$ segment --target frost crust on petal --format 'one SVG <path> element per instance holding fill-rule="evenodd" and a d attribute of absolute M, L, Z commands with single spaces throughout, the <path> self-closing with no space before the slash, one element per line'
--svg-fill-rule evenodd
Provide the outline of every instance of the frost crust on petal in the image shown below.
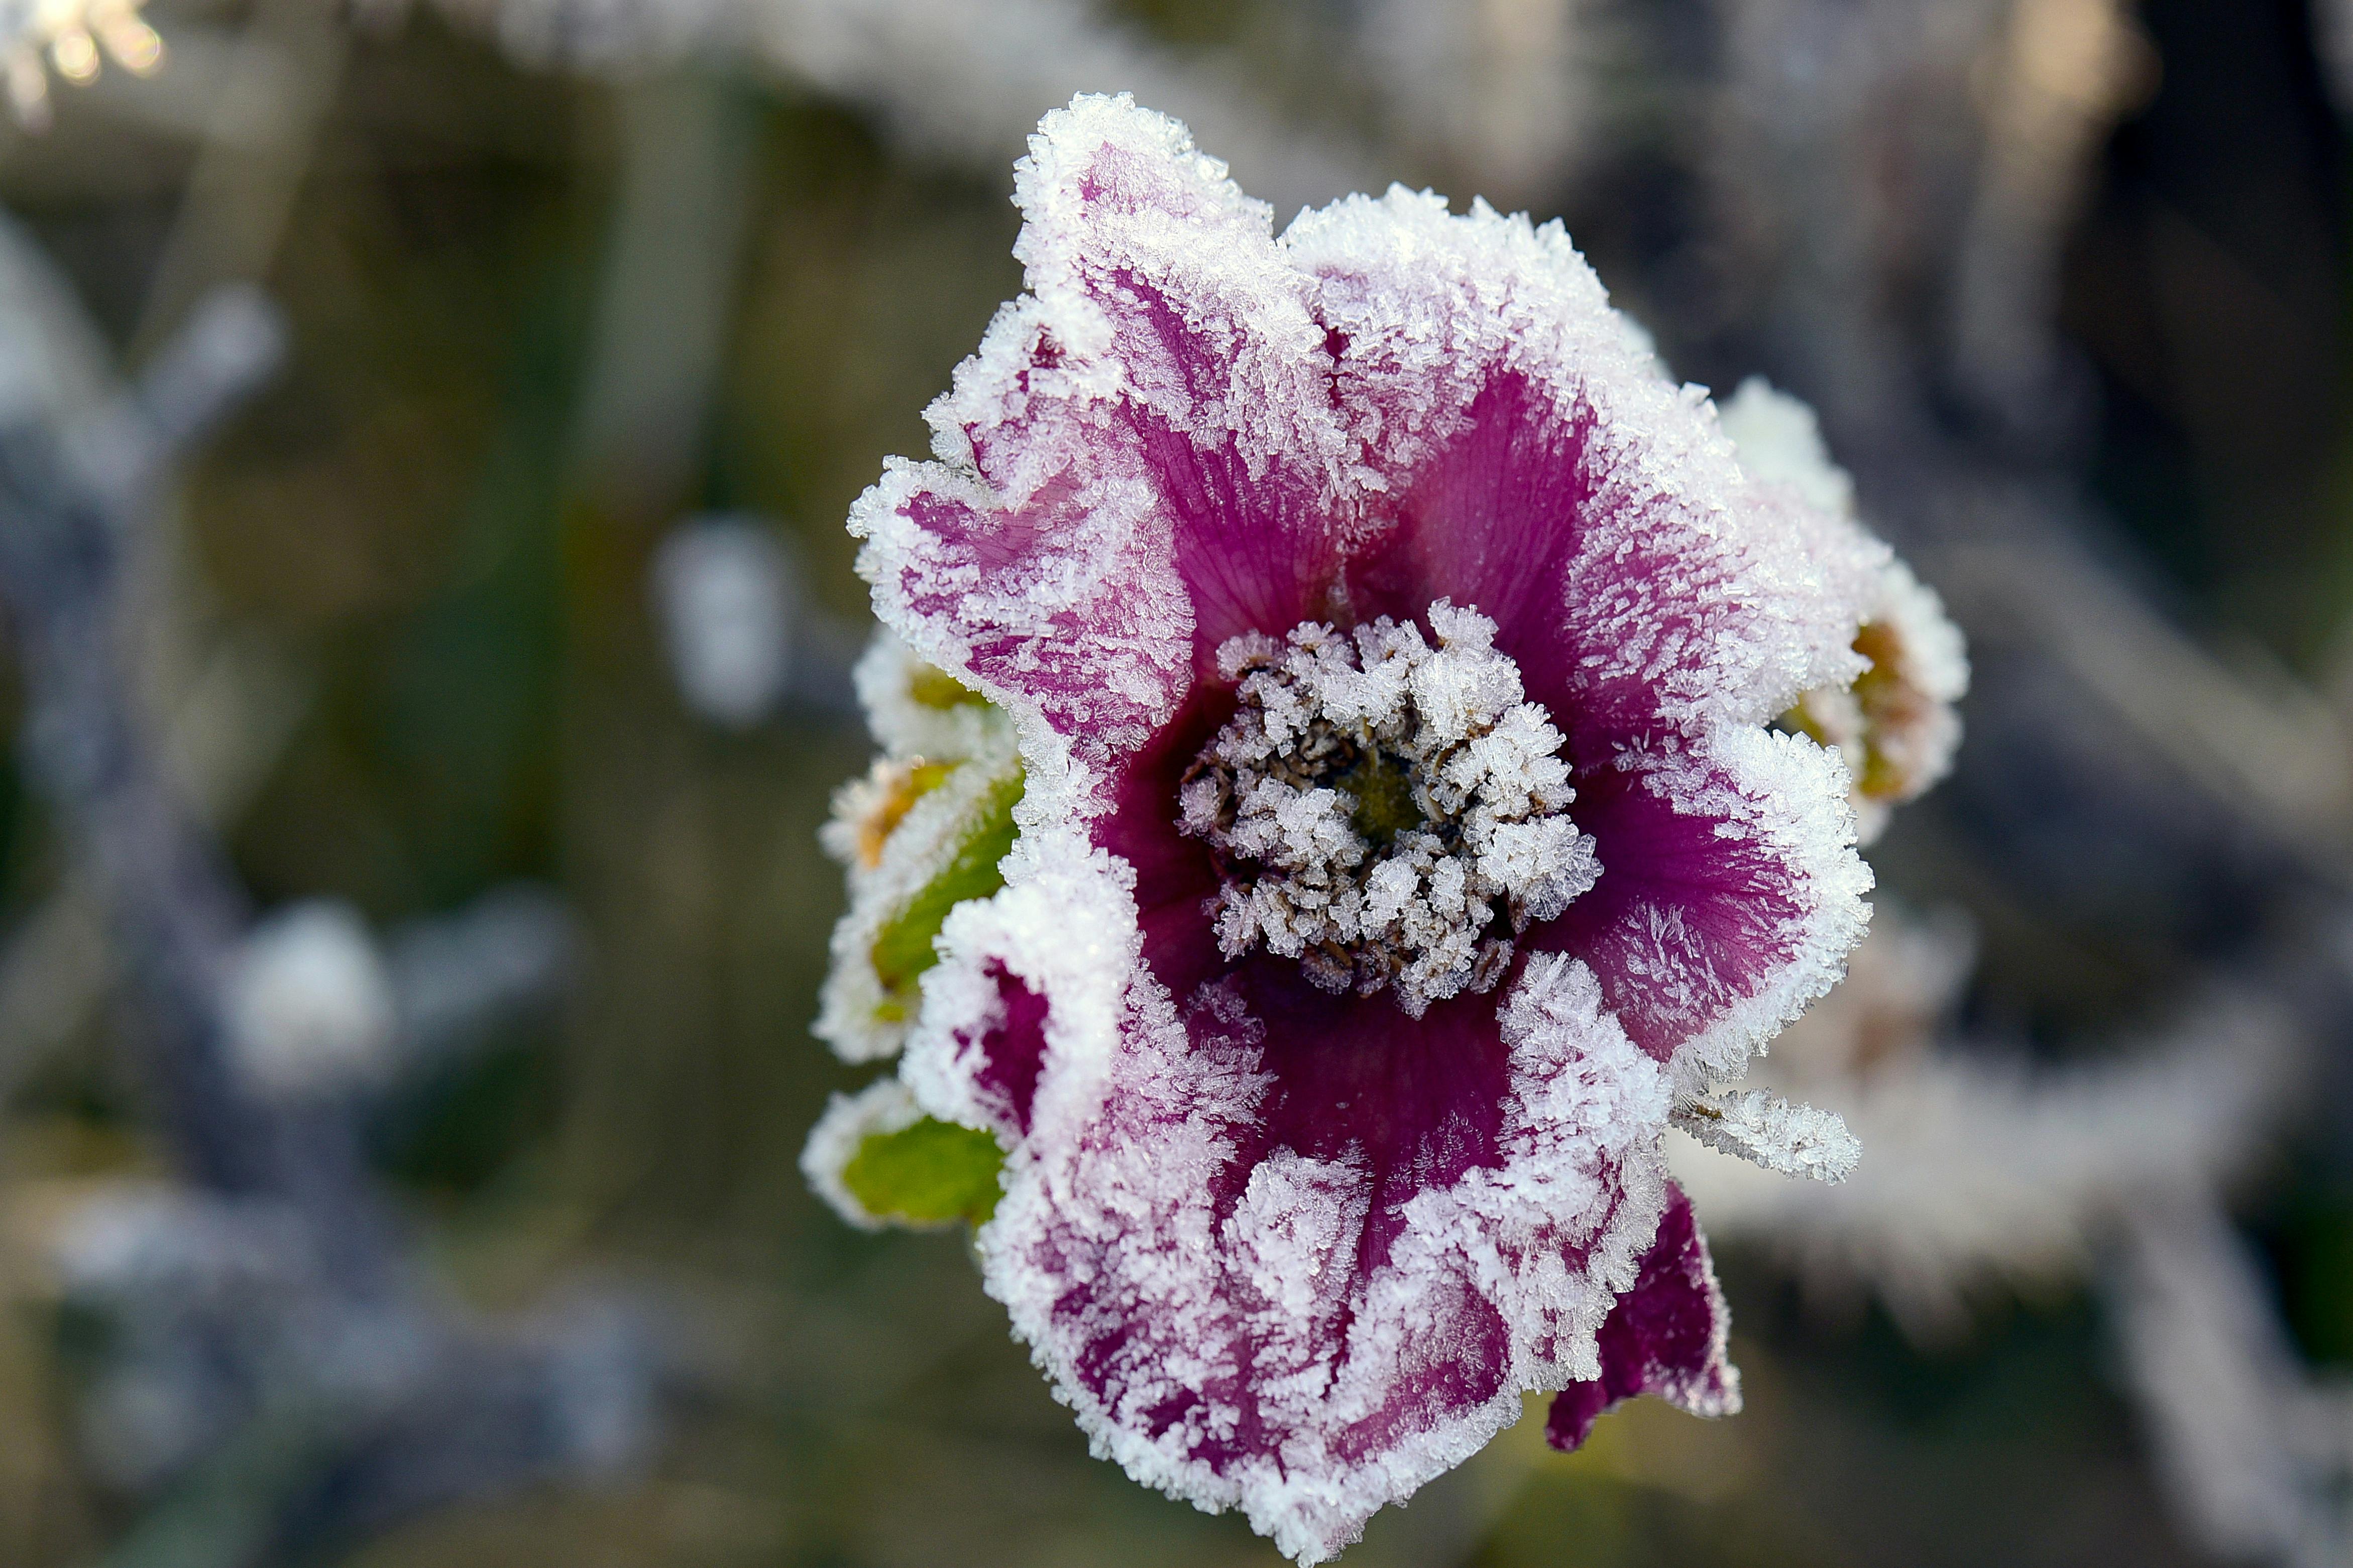
<path fill-rule="evenodd" d="M 1609 1019 L 1592 973 L 1559 955 L 1534 959 L 1500 1009 L 1497 1026 L 1510 1049 L 1510 1091 L 1494 1161 L 1407 1202 L 1385 1258 L 1367 1271 L 1358 1264 L 1372 1188 L 1361 1162 L 1277 1149 L 1251 1163 L 1237 1158 L 1270 1089 L 1263 1030 L 1227 992 L 1178 1007 L 1134 956 L 1134 917 L 1114 867 L 1072 845 L 1035 847 L 1034 868 L 994 900 L 959 909 L 943 937 L 944 969 L 904 1068 L 927 1110 L 1027 1130 L 1008 1160 L 1005 1200 L 977 1239 L 987 1282 L 1099 1448 L 1139 1479 L 1209 1508 L 1237 1507 L 1301 1563 L 1321 1562 L 1356 1536 L 1368 1515 L 1470 1455 L 1519 1415 L 1521 1393 L 1601 1375 L 1595 1338 L 1649 1244 L 1665 1193 L 1656 1142 L 1668 1109 L 1667 1075 Z M 1007 976 L 1048 996 L 1042 1069 L 1025 1111 L 996 1094 Z M 1077 931 L 1095 939 L 1083 958 L 1071 952 Z"/>
<path fill-rule="evenodd" d="M 850 514 L 879 615 L 926 658 L 1061 739 L 1078 773 L 1047 765 L 1043 735 L 1029 758 L 1035 789 L 1084 798 L 1122 750 L 1135 747 L 1175 710 L 1194 675 L 1196 605 L 1176 562 L 1185 530 L 1203 510 L 1172 505 L 1167 478 L 1181 470 L 1197 486 L 1269 486 L 1263 503 L 1320 517 L 1346 452 L 1323 383 L 1323 332 L 1305 307 L 1308 286 L 1274 246 L 1269 209 L 1240 194 L 1176 122 L 1118 99 L 1082 97 L 1045 118 L 1017 173 L 1016 199 L 1028 219 L 1018 247 L 1029 291 L 997 315 L 977 353 L 958 369 L 953 389 L 929 409 L 937 462 L 893 465 Z"/>
<path fill-rule="evenodd" d="M 1634 1286 L 1621 1297 L 1600 1334 L 1600 1375 L 1564 1388 L 1552 1404 L 1546 1425 L 1546 1440 L 1556 1448 L 1570 1451 L 1583 1444 L 1597 1418 L 1620 1402 L 1639 1395 L 1657 1396 L 1694 1415 L 1711 1417 L 1736 1413 L 1741 1406 L 1739 1377 L 1727 1360 L 1729 1314 L 1704 1238 L 1686 1195 L 1670 1183 L 1667 1206 Z"/>
<path fill-rule="evenodd" d="M 1318 279 L 1317 314 L 1345 340 L 1335 388 L 1361 443 L 1377 456 L 1384 481 L 1401 489 L 1454 438 L 1486 389 L 1514 377 L 1536 386 L 1582 436 L 1574 569 L 1551 613 L 1580 653 L 1579 687 L 1616 700 L 1640 691 L 1657 717 L 1670 722 L 1760 721 L 1781 710 L 1800 691 L 1850 668 L 1853 605 L 1844 575 L 1823 559 L 1803 520 L 1764 506 L 1706 412 L 1704 389 L 1675 386 L 1660 374 L 1646 335 L 1609 305 L 1606 291 L 1556 221 L 1538 226 L 1474 201 L 1467 216 L 1451 216 L 1441 197 L 1394 187 L 1382 198 L 1354 196 L 1298 218 L 1282 240 L 1294 263 Z"/>
<path fill-rule="evenodd" d="M 1778 1173 L 1835 1184 L 1851 1174 L 1862 1156 L 1862 1145 L 1835 1112 L 1753 1090 L 1724 1090 L 1678 1102 L 1673 1118 L 1674 1124 L 1704 1144 Z"/>
<path fill-rule="evenodd" d="M 1641 1020 L 1643 1034 L 1674 1040 L 1671 1059 L 1681 1092 L 1698 1095 L 1713 1081 L 1739 1077 L 1750 1057 L 1836 984 L 1868 926 L 1873 871 L 1853 851 L 1853 820 L 1842 761 L 1802 736 L 1729 725 L 1713 732 L 1704 745 L 1658 754 L 1629 753 L 1621 762 L 1643 793 L 1662 802 L 1681 824 L 1701 824 L 1725 862 L 1747 868 L 1750 929 L 1739 935 L 1760 957 L 1754 974 L 1732 974 L 1715 963 L 1695 927 L 1702 919 L 1725 919 L 1723 910 L 1691 910 L 1647 890 L 1625 916 L 1597 936 L 1592 960 L 1620 976 L 1620 1007 Z"/>

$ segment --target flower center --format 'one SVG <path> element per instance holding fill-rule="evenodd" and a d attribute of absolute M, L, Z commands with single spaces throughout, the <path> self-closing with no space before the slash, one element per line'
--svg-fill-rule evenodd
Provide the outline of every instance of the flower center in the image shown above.
<path fill-rule="evenodd" d="M 1559 750 L 1564 739 L 1540 705 L 1525 700 L 1517 664 L 1493 647 L 1494 623 L 1441 599 L 1430 609 L 1434 648 L 1416 625 L 1383 617 L 1346 632 L 1306 622 L 1280 641 L 1258 633 L 1229 639 L 1218 652 L 1220 675 L 1238 683 L 1238 711 L 1188 768 L 1179 789 L 1179 829 L 1207 841 L 1223 880 L 1210 909 L 1224 956 L 1237 959 L 1261 948 L 1298 961 L 1310 980 L 1329 992 L 1390 990 L 1401 1009 L 1418 1018 L 1433 1000 L 1493 988 L 1508 969 L 1514 940 L 1533 922 L 1555 918 L 1600 875 L 1592 843 L 1566 815 L 1574 795 Z"/>

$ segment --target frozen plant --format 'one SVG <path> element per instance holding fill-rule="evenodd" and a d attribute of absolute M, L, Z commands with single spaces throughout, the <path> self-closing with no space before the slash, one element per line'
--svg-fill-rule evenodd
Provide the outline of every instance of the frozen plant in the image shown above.
<path fill-rule="evenodd" d="M 1661 1141 L 1674 1120 L 1778 1168 L 1836 1178 L 1855 1152 L 1836 1119 L 1718 1084 L 1835 980 L 1868 915 L 1843 759 L 1775 722 L 1808 690 L 1848 688 L 1869 668 L 1854 647 L 1890 556 L 1838 511 L 1744 473 L 1700 389 L 1673 386 L 1560 229 L 1397 189 L 1303 214 L 1282 236 L 1176 123 L 1121 99 L 1082 97 L 1045 119 L 1016 175 L 1028 284 L 929 412 L 936 460 L 893 463 L 851 513 L 886 642 L 860 683 L 887 753 L 828 837 L 853 879 L 824 1031 L 850 1058 L 901 1051 L 896 1085 L 836 1100 L 805 1161 L 818 1190 L 860 1221 L 974 1219 L 983 1279 L 1097 1447 L 1139 1479 L 1211 1510 L 1236 1507 L 1302 1563 L 1318 1562 L 1516 1417 L 1525 1391 L 1557 1391 L 1548 1435 L 1570 1447 L 1610 1403 L 1646 1392 L 1711 1415 L 1737 1406 L 1723 1301 L 1689 1205 L 1666 1176 Z"/>

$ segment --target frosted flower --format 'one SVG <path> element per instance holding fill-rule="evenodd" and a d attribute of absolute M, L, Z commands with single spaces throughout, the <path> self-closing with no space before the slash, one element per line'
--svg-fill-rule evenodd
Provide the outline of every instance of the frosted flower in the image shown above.
<path fill-rule="evenodd" d="M 1843 753 L 1853 777 L 1853 798 L 1862 842 L 1869 844 L 1883 831 L 1894 808 L 1919 796 L 1947 774 L 1961 736 L 1955 705 L 1967 691 L 1969 671 L 1961 634 L 1947 616 L 1939 597 L 1892 556 L 1881 563 L 1863 595 L 1865 612 L 1853 646 L 1869 666 L 1852 682 L 1825 684 L 1805 692 L 1783 721 Z M 1858 536 L 1868 537 L 1856 519 L 1851 478 L 1831 462 L 1811 408 L 1751 376 L 1721 408 L 1721 428 L 1735 441 L 1742 466 L 1759 481 L 1787 489 Z"/>
<path fill-rule="evenodd" d="M 95 79 L 106 57 L 135 75 L 147 76 L 163 64 L 164 41 L 141 16 L 143 0 L 0 0 L 0 35 L 7 38 L 5 68 L 10 107 L 19 123 L 37 130 L 50 120 L 49 69 L 79 86 Z"/>
<path fill-rule="evenodd" d="M 887 642 L 860 671 L 887 756 L 843 801 L 828 841 L 850 867 L 852 901 L 822 1031 L 852 1058 L 902 1051 L 896 1079 L 837 1102 L 809 1145 L 810 1177 L 853 1220 L 973 1218 L 984 1280 L 1096 1447 L 1139 1479 L 1210 1510 L 1236 1507 L 1302 1563 L 1319 1562 L 1517 1416 L 1524 1391 L 1559 1390 L 1551 1435 L 1569 1446 L 1612 1401 L 1648 1392 L 1710 1415 L 1738 1402 L 1705 1244 L 1662 1162 L 1670 1119 L 1732 1127 L 1732 1144 L 1788 1167 L 1832 1175 L 1852 1151 L 1834 1120 L 1714 1087 L 1835 979 L 1868 914 L 1841 760 L 1772 722 L 1806 690 L 1853 682 L 1860 598 L 1885 548 L 1739 468 L 1699 389 L 1671 385 L 1560 229 L 1396 189 L 1303 215 L 1283 235 L 1172 121 L 1119 100 L 1083 97 L 1046 119 L 1017 175 L 1028 283 L 929 414 L 937 460 L 892 463 L 851 514 Z M 879 990 L 882 930 L 934 935 L 912 987 Z M 987 761 L 1000 724 L 1018 762 Z"/>

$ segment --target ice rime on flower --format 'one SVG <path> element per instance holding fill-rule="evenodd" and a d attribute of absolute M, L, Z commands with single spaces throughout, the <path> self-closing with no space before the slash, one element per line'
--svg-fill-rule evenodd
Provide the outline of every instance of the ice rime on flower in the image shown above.
<path fill-rule="evenodd" d="M 902 1050 L 894 1084 L 839 1100 L 809 1143 L 810 1177 L 851 1218 L 970 1216 L 986 1283 L 1095 1445 L 1138 1479 L 1210 1510 L 1236 1507 L 1302 1563 L 1318 1562 L 1517 1416 L 1524 1391 L 1558 1390 L 1550 1435 L 1570 1447 L 1610 1403 L 1643 1392 L 1713 1415 L 1738 1403 L 1706 1245 L 1661 1154 L 1670 1117 L 1725 1121 L 1753 1156 L 1831 1176 L 1852 1155 L 1835 1121 L 1716 1087 L 1835 980 L 1868 915 L 1841 758 L 1773 722 L 1810 689 L 1848 688 L 1868 667 L 1853 644 L 1887 551 L 1847 520 L 1742 471 L 1699 389 L 1671 385 L 1560 229 L 1396 189 L 1303 215 L 1283 235 L 1172 121 L 1121 100 L 1082 97 L 1045 120 L 1016 179 L 1028 283 L 929 414 L 937 460 L 892 463 L 851 514 L 885 640 L 860 674 L 886 754 L 829 831 L 853 884 L 821 1032 L 855 1059 Z M 918 933 L 929 943 L 914 985 L 885 995 L 882 958 L 904 963 Z M 954 754 L 974 794 L 921 774 Z"/>
<path fill-rule="evenodd" d="M 999 886 L 996 867 L 1012 840 L 1011 805 L 1021 790 L 1021 766 L 1003 715 L 951 679 L 913 659 L 887 630 L 878 637 L 854 674 L 861 699 L 885 752 L 866 775 L 840 789 L 822 842 L 848 870 L 851 907 L 836 927 L 817 1030 L 848 1061 L 880 1059 L 898 1051 L 918 1003 L 923 974 L 934 960 L 932 941 L 953 904 Z"/>
<path fill-rule="evenodd" d="M 1890 556 L 1881 562 L 1863 592 L 1865 613 L 1853 647 L 1869 666 L 1852 681 L 1820 685 L 1803 693 L 1784 721 L 1841 752 L 1853 774 L 1853 803 L 1863 844 L 1882 833 L 1894 808 L 1924 794 L 1947 773 L 1961 734 L 1955 705 L 1967 690 L 1969 670 L 1962 638 L 1935 592 L 1920 583 L 1905 563 Z M 1851 478 L 1831 461 L 1810 407 L 1752 376 L 1720 410 L 1721 427 L 1736 443 L 1742 466 L 1759 481 L 1787 490 L 1851 534 L 1869 539 L 1855 513 Z"/>
<path fill-rule="evenodd" d="M 1590 842 L 1564 814 L 1574 795 L 1557 752 L 1563 739 L 1536 705 L 1524 701 L 1516 667 L 1493 647 L 1493 622 L 1439 600 L 1429 611 L 1440 647 L 1431 650 L 1415 626 L 1380 617 L 1346 637 L 1320 623 L 1294 628 L 1284 647 L 1255 633 L 1234 637 L 1218 651 L 1219 675 L 1237 683 L 1238 710 L 1179 785 L 1180 827 L 1209 843 L 1224 879 L 1217 899 L 1219 950 L 1229 960 L 1263 948 L 1298 960 L 1306 977 L 1325 990 L 1371 994 L 1391 986 L 1406 1013 L 1419 1018 L 1433 999 L 1493 989 L 1509 967 L 1514 940 L 1534 921 L 1555 918 L 1597 878 Z"/>

